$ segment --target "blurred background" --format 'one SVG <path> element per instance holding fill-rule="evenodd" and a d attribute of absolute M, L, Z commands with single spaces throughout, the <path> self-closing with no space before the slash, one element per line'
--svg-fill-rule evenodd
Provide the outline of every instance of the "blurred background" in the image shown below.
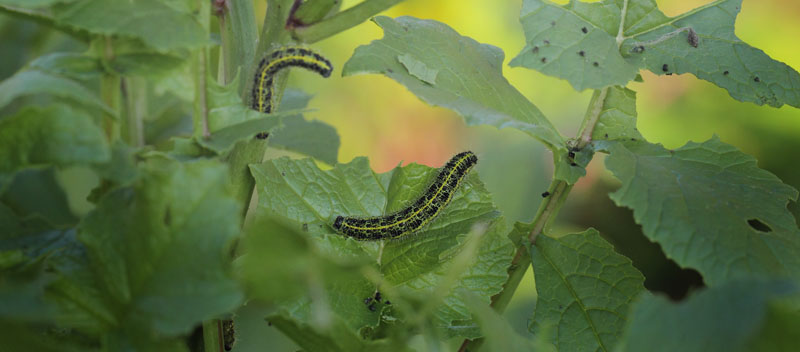
<path fill-rule="evenodd" d="M 467 127 L 454 112 L 426 105 L 400 85 L 381 75 L 366 75 L 342 78 L 341 68 L 356 47 L 383 36 L 376 24 L 368 22 L 312 46 L 327 56 L 335 66 L 335 73 L 327 80 L 299 69 L 291 71 L 290 86 L 304 90 L 315 96 L 310 105 L 317 110 L 305 116 L 334 125 L 342 138 L 338 161 L 344 163 L 358 156 L 368 156 L 374 171 L 384 172 L 398 165 L 412 162 L 438 167 L 458 151 L 471 150 L 480 155 L 477 170 L 508 221 L 531 221 L 552 173 L 551 155 L 539 144 L 522 133 L 485 127 Z M 757 158 L 760 166 L 770 171 L 795 188 L 800 187 L 800 109 L 785 106 L 779 109 L 734 101 L 724 90 L 690 75 L 657 76 L 643 71 L 644 82 L 628 85 L 638 93 L 638 129 L 651 142 L 664 144 L 668 148 L 677 148 L 689 141 L 701 142 L 716 134 L 724 141 Z M 561 212 L 556 235 L 596 227 L 645 274 L 648 289 L 665 293 L 676 300 L 704 284 L 695 271 L 681 269 L 665 258 L 659 247 L 645 239 L 628 210 L 618 208 L 605 196 L 619 185 L 603 167 L 601 154 L 588 166 L 588 175 L 577 184 Z M 407 0 L 382 14 L 393 17 L 406 15 L 444 22 L 463 35 L 501 48 L 506 53 L 505 64 L 524 47 L 524 35 L 518 20 L 522 0 L 491 1 L 487 0 Z M 744 0 L 736 25 L 736 36 L 762 51 L 800 71 L 800 24 L 800 3 L 796 0 Z M 574 136 L 591 95 L 591 91 L 575 92 L 567 82 L 526 69 L 504 66 L 504 72 L 508 80 L 529 99 L 568 137 Z M 86 50 L 73 40 L 32 22 L 0 15 L 0 79 L 5 79 L 36 57 L 46 52 Z M 263 318 L 261 307 L 250 306 L 240 312 L 242 343 L 236 350 L 248 350 L 266 344 L 278 350 L 293 350 L 290 341 L 278 348 L 278 334 L 264 324 L 255 324 Z M 529 271 L 506 314 L 518 331 L 525 331 L 535 300 L 534 279 Z M 71 201 L 78 213 L 89 211 L 83 198 L 94 185 L 74 181 L 88 177 L 83 170 L 61 170 L 59 179 L 70 189 Z M 710 2 L 706 0 L 656 0 L 662 11 L 673 16 Z M 255 0 L 258 24 L 266 8 L 265 1 Z M 794 202 L 788 206 L 798 216 L 800 209 Z M 360 1 L 344 0 L 343 9 Z"/>

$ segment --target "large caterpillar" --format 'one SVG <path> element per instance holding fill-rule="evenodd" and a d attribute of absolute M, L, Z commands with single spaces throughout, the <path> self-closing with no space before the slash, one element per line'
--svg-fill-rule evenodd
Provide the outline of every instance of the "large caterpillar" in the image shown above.
<path fill-rule="evenodd" d="M 326 78 L 331 75 L 333 68 L 329 60 L 318 54 L 306 48 L 300 47 L 284 47 L 269 54 L 260 61 L 255 73 L 252 91 L 252 109 L 260 112 L 269 113 L 273 110 L 275 95 L 273 91 L 273 80 L 276 73 L 285 68 L 290 67 L 302 67 L 318 73 Z"/>
<path fill-rule="evenodd" d="M 345 235 L 360 240 L 377 240 L 389 238 L 396 238 L 417 231 L 434 219 L 449 202 L 454 192 L 467 174 L 477 162 L 477 157 L 474 153 L 467 151 L 458 154 L 449 160 L 423 195 L 410 206 L 393 214 L 383 216 L 362 218 L 337 216 L 333 224 L 333 228 Z"/>

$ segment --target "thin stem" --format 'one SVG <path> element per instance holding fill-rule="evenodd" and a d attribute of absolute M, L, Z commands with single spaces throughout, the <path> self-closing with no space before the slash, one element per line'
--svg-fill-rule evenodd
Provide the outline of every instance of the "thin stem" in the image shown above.
<path fill-rule="evenodd" d="M 594 91 L 596 92 L 590 102 L 590 106 L 582 124 L 578 139 L 577 149 L 580 150 L 591 142 L 593 133 L 596 125 L 602 113 L 605 101 L 609 88 L 607 87 L 599 91 Z"/>
<path fill-rule="evenodd" d="M 308 43 L 313 43 L 321 40 L 353 27 L 363 22 L 373 16 L 404 0 L 366 0 L 361 3 L 348 9 L 321 21 L 309 26 L 296 28 L 293 33 L 293 37 L 300 41 Z"/>

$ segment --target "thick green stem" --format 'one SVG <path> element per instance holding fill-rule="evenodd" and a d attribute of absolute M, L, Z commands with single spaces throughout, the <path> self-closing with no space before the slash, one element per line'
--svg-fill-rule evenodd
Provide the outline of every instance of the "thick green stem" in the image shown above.
<path fill-rule="evenodd" d="M 366 0 L 361 3 L 326 19 L 309 26 L 296 28 L 293 33 L 293 37 L 299 41 L 309 43 L 313 43 L 321 40 L 353 27 L 365 21 L 371 17 L 404 0 Z"/>
<path fill-rule="evenodd" d="M 221 352 L 225 351 L 224 349 L 222 329 L 220 320 L 216 320 L 203 321 L 203 340 L 204 352 Z"/>
<path fill-rule="evenodd" d="M 122 131 L 125 141 L 130 145 L 136 147 L 144 146 L 144 132 L 143 121 L 147 111 L 147 91 L 146 80 L 142 77 L 127 77 L 122 79 L 122 89 L 125 105 L 125 117 L 123 121 Z"/>
<path fill-rule="evenodd" d="M 106 72 L 102 76 L 100 82 L 100 90 L 101 98 L 106 105 L 119 114 L 121 97 L 120 91 L 121 83 L 120 76 Z M 103 122 L 107 139 L 111 142 L 115 141 L 120 135 L 120 127 L 118 117 L 105 112 Z M 105 61 L 108 62 L 114 60 L 114 55 L 112 43 L 110 37 L 105 37 L 102 46 L 102 54 Z"/>

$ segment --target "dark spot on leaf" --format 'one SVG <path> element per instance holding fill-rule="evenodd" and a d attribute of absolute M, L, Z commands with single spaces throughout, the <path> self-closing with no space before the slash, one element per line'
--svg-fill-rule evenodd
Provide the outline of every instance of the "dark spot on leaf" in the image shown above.
<path fill-rule="evenodd" d="M 582 50 L 577 53 L 582 57 L 586 56 L 585 55 L 585 51 Z"/>
<path fill-rule="evenodd" d="M 549 45 L 550 43 L 550 41 L 546 39 L 542 42 L 546 45 Z"/>
<path fill-rule="evenodd" d="M 632 50 L 632 52 L 637 53 L 641 53 L 645 51 L 645 47 L 642 45 L 637 45 L 639 46 L 635 46 Z"/>
<path fill-rule="evenodd" d="M 608 133 L 605 133 L 604 136 L 606 139 L 609 137 Z"/>
<path fill-rule="evenodd" d="M 571 162 L 570 165 L 572 166 L 576 166 L 578 165 L 574 162 Z"/>
<path fill-rule="evenodd" d="M 375 301 L 380 302 L 382 300 L 382 296 L 380 292 L 378 291 L 376 291 L 374 297 Z"/>
<path fill-rule="evenodd" d="M 393 70 L 389 68 L 388 68 L 385 70 L 389 73 L 393 73 Z"/>
<path fill-rule="evenodd" d="M 630 138 L 631 141 L 636 141 L 636 138 Z"/>
<path fill-rule="evenodd" d="M 593 62 L 593 66 L 595 67 L 599 67 L 599 63 L 597 62 Z"/>
<path fill-rule="evenodd" d="M 729 70 L 728 72 L 727 70 L 723 72 L 723 75 L 728 75 L 729 74 Z"/>
<path fill-rule="evenodd" d="M 285 172 L 281 172 L 281 176 L 285 176 L 284 177 L 286 176 Z"/>
<path fill-rule="evenodd" d="M 547 61 L 547 59 L 543 57 L 541 60 L 542 63 L 546 63 Z"/>
<path fill-rule="evenodd" d="M 673 75 L 673 73 L 668 73 L 665 75 L 669 76 Z"/>
<path fill-rule="evenodd" d="M 532 49 L 532 53 L 535 54 L 537 54 L 539 50 L 539 47 L 538 46 L 534 46 Z"/>
<path fill-rule="evenodd" d="M 257 140 L 258 139 L 263 140 L 268 138 L 269 134 L 270 133 L 265 132 L 261 132 L 256 135 Z"/>
<path fill-rule="evenodd" d="M 545 198 L 549 196 L 550 194 L 550 192 L 546 192 L 548 191 L 544 192 L 541 194 L 542 198 Z"/>
<path fill-rule="evenodd" d="M 696 32 L 691 28 L 689 28 L 687 40 L 690 45 L 695 48 L 697 48 L 699 43 L 699 38 Z"/>
<path fill-rule="evenodd" d="M 754 80 L 756 82 L 760 82 L 760 78 L 759 77 L 755 77 Z"/>
<path fill-rule="evenodd" d="M 373 302 L 374 298 L 372 297 L 368 297 L 364 299 L 364 304 L 367 305 L 368 305 Z"/>
<path fill-rule="evenodd" d="M 391 305 L 391 303 L 388 299 L 387 301 L 385 301 L 386 306 L 387 305 Z"/>
<path fill-rule="evenodd" d="M 581 31 L 585 34 L 588 33 L 588 29 L 586 27 L 582 27 Z"/>
<path fill-rule="evenodd" d="M 575 153 L 573 151 L 569 151 L 568 153 L 568 157 L 572 159 L 575 157 Z"/>
<path fill-rule="evenodd" d="M 308 232 L 308 225 L 307 223 L 303 223 L 302 225 L 302 229 L 304 232 Z"/>
<path fill-rule="evenodd" d="M 668 64 L 663 64 L 662 67 L 662 71 L 665 72 L 669 71 L 669 67 Z"/>
<path fill-rule="evenodd" d="M 551 26 L 555 26 L 556 25 L 556 21 L 551 21 L 550 25 L 551 23 Z"/>
<path fill-rule="evenodd" d="M 751 220 L 747 220 L 748 224 L 754 229 L 760 232 L 771 232 L 772 230 L 768 225 L 762 222 L 757 219 L 749 219 Z"/>
<path fill-rule="evenodd" d="M 560 305 L 558 306 L 559 310 L 563 310 L 564 308 L 564 306 L 562 305 Z"/>
<path fill-rule="evenodd" d="M 371 312 L 375 312 L 376 310 L 376 305 L 373 303 L 369 305 L 368 308 Z"/>

